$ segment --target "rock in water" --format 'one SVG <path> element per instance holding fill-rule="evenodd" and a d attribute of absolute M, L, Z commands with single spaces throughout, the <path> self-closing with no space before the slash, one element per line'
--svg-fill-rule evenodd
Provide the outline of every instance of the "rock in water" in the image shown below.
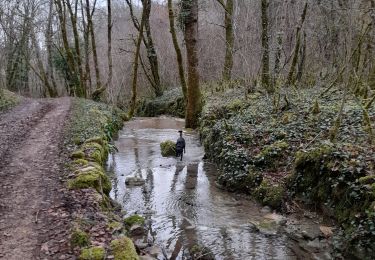
<path fill-rule="evenodd" d="M 142 225 L 135 224 L 133 225 L 132 225 L 129 231 L 130 235 L 133 236 L 143 236 L 145 234 L 145 230 Z"/>
<path fill-rule="evenodd" d="M 125 182 L 126 185 L 131 186 L 141 186 L 145 184 L 145 180 L 142 178 L 137 177 L 133 176 L 128 176 L 130 177 L 126 177 Z"/>
<path fill-rule="evenodd" d="M 129 176 L 127 176 L 125 180 L 125 184 L 129 186 L 141 186 L 145 184 L 145 180 L 142 178 L 142 174 L 140 170 L 136 171 L 135 171 L 133 175 Z"/>
<path fill-rule="evenodd" d="M 171 141 L 172 140 L 168 140 L 161 143 L 160 142 L 161 153 L 163 157 L 168 157 L 177 155 L 176 154 L 176 146 L 175 142 Z"/>

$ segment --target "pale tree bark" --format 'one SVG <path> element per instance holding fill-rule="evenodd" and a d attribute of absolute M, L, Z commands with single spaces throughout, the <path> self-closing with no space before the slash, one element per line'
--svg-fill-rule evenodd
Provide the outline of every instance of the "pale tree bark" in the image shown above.
<path fill-rule="evenodd" d="M 187 90 L 183 60 L 181 50 L 178 42 L 175 25 L 175 19 L 174 15 L 173 8 L 172 0 L 168 0 L 168 10 L 169 16 L 170 32 L 172 36 L 172 39 L 174 47 L 176 54 L 180 82 L 185 102 L 187 101 Z"/>
<path fill-rule="evenodd" d="M 187 63 L 188 81 L 187 98 L 187 102 L 185 120 L 185 126 L 188 128 L 194 128 L 198 127 L 199 121 L 198 121 L 201 110 L 201 95 L 199 83 L 198 58 L 198 48 L 197 44 L 198 34 L 198 0 L 182 0 L 182 11 L 185 15 L 184 20 L 184 34 L 186 46 Z"/>
<path fill-rule="evenodd" d="M 223 1 L 225 0 L 217 0 L 219 3 L 223 8 L 225 12 L 224 22 L 225 34 L 225 47 L 226 45 L 225 51 L 224 68 L 222 73 L 222 77 L 223 81 L 230 81 L 232 77 L 232 73 L 234 60 L 233 61 L 234 51 L 234 38 L 235 40 L 234 31 L 233 21 L 234 7 L 234 0 L 226 0 L 226 2 Z"/>
<path fill-rule="evenodd" d="M 143 38 L 143 32 L 145 24 L 147 10 L 143 7 L 142 13 L 141 22 L 139 26 L 139 30 L 138 37 L 136 41 L 135 52 L 133 65 L 133 69 L 132 90 L 132 94 L 129 113 L 128 115 L 130 119 L 134 114 L 135 113 L 137 97 L 137 84 L 138 74 L 139 60 L 141 45 Z M 142 2 L 143 2 L 148 0 L 142 0 Z"/>

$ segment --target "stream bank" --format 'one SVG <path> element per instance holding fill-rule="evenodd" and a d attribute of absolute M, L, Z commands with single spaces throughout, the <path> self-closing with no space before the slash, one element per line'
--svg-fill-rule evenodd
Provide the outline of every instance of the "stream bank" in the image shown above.
<path fill-rule="evenodd" d="M 121 260 L 125 259 L 134 260 L 139 259 L 133 244 L 124 234 L 125 228 L 121 211 L 117 204 L 108 197 L 111 189 L 111 183 L 109 178 L 106 174 L 104 168 L 108 155 L 114 148 L 112 141 L 118 130 L 121 129 L 126 116 L 122 111 L 114 107 L 84 99 L 73 99 L 69 123 L 66 128 L 64 145 L 70 158 L 67 165 L 64 182 L 69 190 L 67 194 L 70 212 L 70 246 L 76 257 L 83 260 L 110 259 Z"/>
<path fill-rule="evenodd" d="M 232 193 L 219 189 L 216 182 L 219 172 L 215 165 L 203 159 L 204 151 L 197 132 L 186 130 L 184 134 L 187 146 L 182 162 L 173 157 L 162 157 L 159 144 L 163 141 L 179 137 L 177 130 L 184 128 L 184 120 L 165 117 L 158 118 L 137 118 L 126 123 L 115 143 L 119 151 L 110 155 L 107 165 L 108 174 L 113 176 L 111 198 L 121 204 L 127 215 L 126 222 L 130 222 L 128 230 L 141 254 L 146 259 L 309 259 L 331 259 L 331 244 L 330 235 L 321 231 L 333 225 L 329 219 L 323 219 L 311 212 L 297 212 L 286 217 L 273 212 L 271 208 L 262 206 L 252 200 L 249 196 Z M 145 181 L 145 185 L 135 186 L 125 184 L 126 178 L 140 173 Z"/>
<path fill-rule="evenodd" d="M 339 258 L 362 259 L 372 259 L 375 255 L 375 190 L 374 183 L 375 147 L 371 144 L 369 130 L 362 122 L 364 115 L 361 106 L 353 99 L 347 100 L 340 127 L 334 142 L 330 142 L 341 101 L 339 95 L 322 97 L 317 101 L 320 91 L 317 87 L 284 92 L 287 98 L 279 101 L 278 108 L 275 110 L 271 99 L 266 94 L 254 89 L 250 91 L 246 87 L 236 84 L 229 88 L 221 88 L 214 84 L 203 87 L 204 106 L 200 120 L 200 137 L 204 145 L 207 158 L 218 166 L 219 174 L 217 178 L 218 187 L 231 191 L 250 195 L 264 205 L 268 205 L 285 213 L 290 213 L 304 208 L 311 209 L 326 217 L 338 222 L 338 227 L 334 233 L 335 256 Z M 375 115 L 375 108 L 370 108 L 367 116 L 372 119 Z"/>

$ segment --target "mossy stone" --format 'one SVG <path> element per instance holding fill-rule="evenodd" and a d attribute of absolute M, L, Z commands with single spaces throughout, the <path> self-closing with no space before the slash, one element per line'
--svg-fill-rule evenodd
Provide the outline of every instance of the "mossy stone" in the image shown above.
<path fill-rule="evenodd" d="M 142 217 L 138 215 L 133 215 L 124 219 L 124 222 L 127 227 L 130 227 L 136 224 L 141 225 L 143 225 L 145 223 L 145 219 Z"/>
<path fill-rule="evenodd" d="M 93 161 L 99 163 L 99 164 L 103 164 L 103 162 L 107 156 L 106 151 L 103 147 L 103 146 L 98 143 L 92 142 L 85 142 L 82 147 L 81 149 L 82 149 L 86 157 L 89 161 Z"/>
<path fill-rule="evenodd" d="M 111 246 L 112 253 L 114 257 L 114 260 L 138 260 L 139 258 L 136 251 L 135 247 L 131 239 L 130 239 L 126 237 L 123 237 L 112 241 L 110 246 Z"/>
<path fill-rule="evenodd" d="M 110 230 L 114 231 L 118 231 L 122 229 L 123 228 L 123 224 L 119 222 L 115 221 L 112 221 L 107 224 L 107 225 Z"/>
<path fill-rule="evenodd" d="M 78 151 L 74 151 L 71 155 L 71 158 L 74 159 L 84 159 L 85 157 L 85 153 L 81 150 L 76 150 Z"/>
<path fill-rule="evenodd" d="M 366 184 L 374 184 L 375 182 L 375 175 L 368 175 L 370 176 L 365 176 L 358 179 L 358 180 L 360 183 L 365 185 Z"/>
<path fill-rule="evenodd" d="M 73 179 L 68 181 L 68 187 L 72 189 L 74 189 L 95 188 L 98 192 L 101 192 L 101 187 L 102 189 L 105 194 L 110 194 L 109 193 L 111 189 L 111 183 L 107 175 L 106 175 L 101 171 L 97 169 L 94 167 L 88 167 L 77 171 L 77 176 Z"/>
<path fill-rule="evenodd" d="M 71 244 L 74 248 L 76 246 L 83 247 L 87 246 L 90 244 L 90 240 L 89 235 L 85 232 L 77 228 L 73 230 L 71 238 Z"/>
<path fill-rule="evenodd" d="M 171 141 L 172 140 L 169 140 L 165 141 L 160 144 L 161 152 L 162 156 L 164 157 L 175 156 L 176 154 L 176 146 L 175 142 Z"/>
<path fill-rule="evenodd" d="M 281 206 L 283 197 L 285 192 L 285 188 L 280 185 L 274 185 L 270 184 L 267 180 L 263 180 L 260 186 L 256 188 L 253 194 L 255 198 L 257 198 L 262 204 L 267 205 L 273 208 L 278 208 Z"/>
<path fill-rule="evenodd" d="M 82 249 L 79 258 L 81 260 L 103 260 L 105 257 L 105 250 L 104 248 L 100 246 L 95 246 L 97 247 L 86 248 Z"/>

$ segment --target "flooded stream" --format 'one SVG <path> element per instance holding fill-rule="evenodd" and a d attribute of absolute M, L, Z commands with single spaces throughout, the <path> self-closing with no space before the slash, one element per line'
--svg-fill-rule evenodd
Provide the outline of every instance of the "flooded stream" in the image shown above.
<path fill-rule="evenodd" d="M 220 190 L 214 185 L 217 172 L 213 165 L 203 160 L 204 150 L 200 143 L 198 135 L 194 132 L 184 132 L 186 143 L 186 153 L 181 162 L 175 158 L 162 158 L 159 143 L 166 140 L 176 140 L 178 136 L 178 129 L 183 129 L 184 124 L 183 120 L 164 117 L 158 118 L 140 118 L 126 123 L 115 144 L 119 151 L 109 157 L 108 168 L 115 175 L 111 197 L 122 205 L 124 209 L 129 215 L 138 214 L 145 217 L 148 228 L 147 241 L 161 249 L 157 259 L 188 259 L 189 251 L 197 245 L 208 249 L 216 259 L 329 259 L 328 251 L 319 246 L 311 245 L 311 251 L 307 250 L 301 246 L 301 241 L 292 237 L 285 232 L 277 230 L 273 231 L 261 232 L 252 223 L 261 223 L 269 212 L 257 204 L 240 196 Z M 139 170 L 146 181 L 144 186 L 130 187 L 125 185 L 125 178 Z M 302 229 L 304 224 L 311 228 L 310 223 L 296 223 L 296 229 Z M 287 226 L 294 221 L 288 220 Z M 320 243 L 319 239 L 314 243 Z"/>

